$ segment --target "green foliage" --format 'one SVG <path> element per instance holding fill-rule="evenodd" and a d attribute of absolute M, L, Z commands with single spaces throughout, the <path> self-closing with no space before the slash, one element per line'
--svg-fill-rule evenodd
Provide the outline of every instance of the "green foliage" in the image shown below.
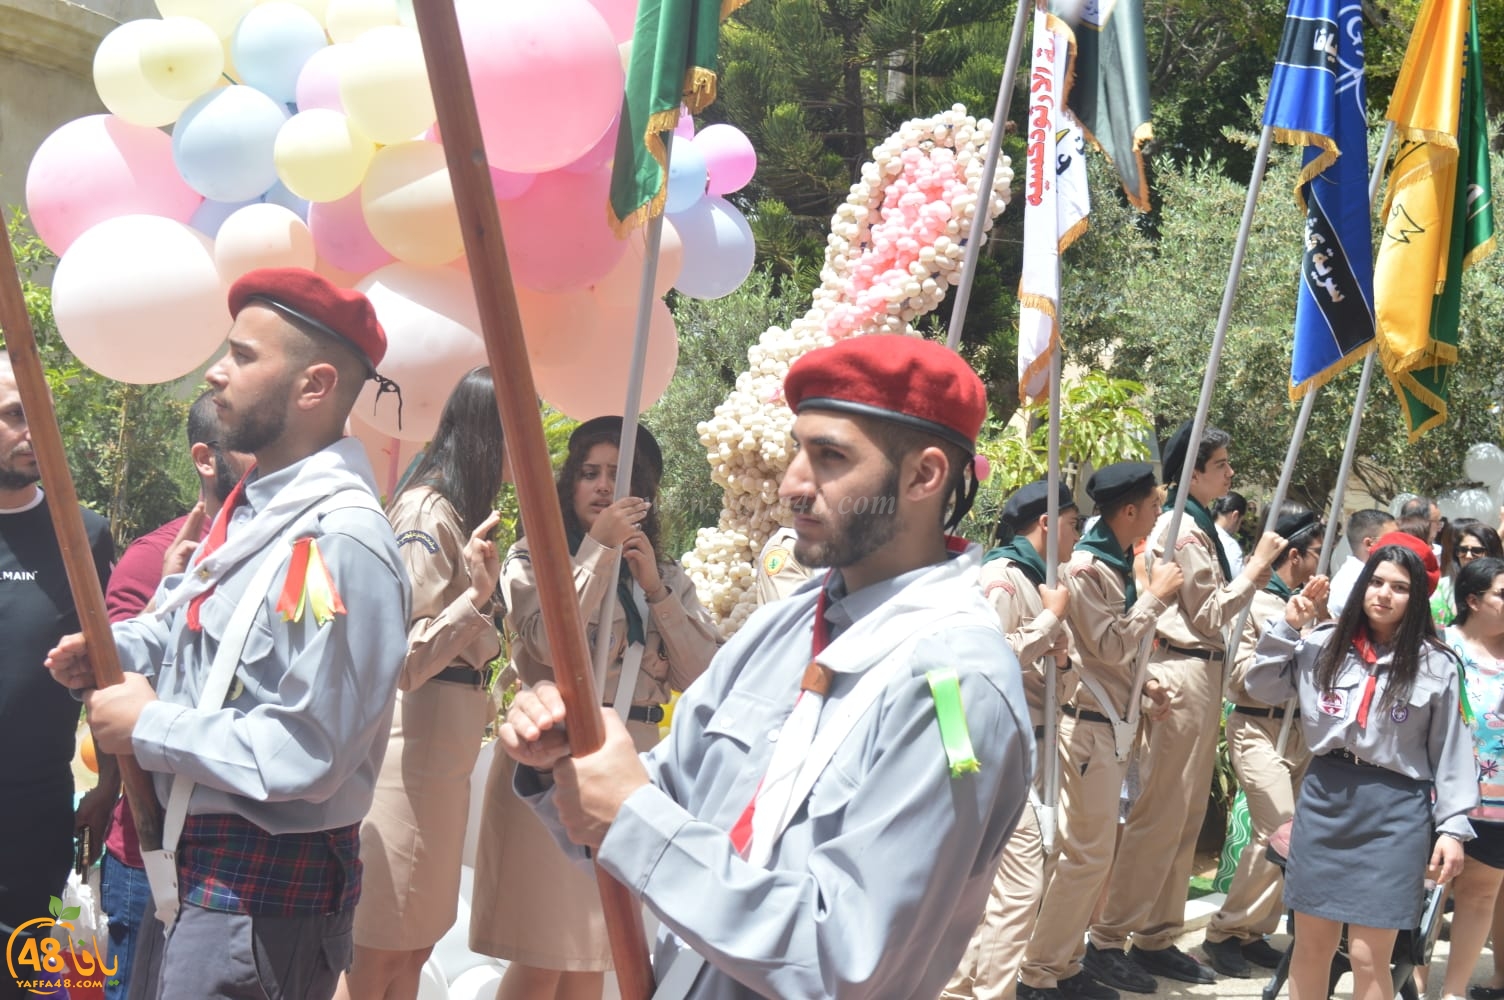
<path fill-rule="evenodd" d="M 184 432 L 187 406 L 168 386 L 136 386 L 115 382 L 83 366 L 58 336 L 51 308 L 50 273 L 57 260 L 25 226 L 18 210 L 9 223 L 9 234 L 34 332 L 45 368 L 76 489 L 82 504 L 107 516 L 118 547 L 180 514 L 197 496 L 198 482 L 187 454 Z"/>
<path fill-rule="evenodd" d="M 1152 432 L 1152 422 L 1141 406 L 1146 388 L 1140 383 L 1092 371 L 1062 383 L 1061 406 L 1061 450 L 1062 476 L 1070 486 L 1084 467 L 1099 468 L 1117 461 L 1142 460 L 1148 456 L 1147 438 Z M 1042 402 L 1024 407 L 1021 415 L 1031 429 L 1026 436 L 995 419 L 987 422 L 977 447 L 991 465 L 991 475 L 981 491 L 972 512 L 963 523 L 963 534 L 980 539 L 988 535 L 1006 498 L 1024 485 L 1045 478 L 1048 467 L 1048 404 Z"/>
<path fill-rule="evenodd" d="M 697 425 L 710 417 L 734 386 L 738 375 L 747 368 L 747 351 L 770 326 L 787 326 L 810 305 L 807 299 L 792 282 L 758 271 L 734 293 L 714 301 L 679 299 L 674 307 L 679 339 L 679 367 L 666 394 L 644 414 L 643 421 L 655 434 L 664 453 L 665 467 L 660 490 L 659 508 L 666 554 L 679 554 L 693 548 L 696 530 L 716 524 L 723 503 L 723 489 L 710 480 L 705 448 L 701 445 Z"/>

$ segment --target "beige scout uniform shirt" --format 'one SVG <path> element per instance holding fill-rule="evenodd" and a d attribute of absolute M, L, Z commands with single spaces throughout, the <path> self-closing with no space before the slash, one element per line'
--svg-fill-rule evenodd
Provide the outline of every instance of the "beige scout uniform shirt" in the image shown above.
<path fill-rule="evenodd" d="M 387 512 L 397 534 L 397 543 L 412 584 L 413 608 L 408 634 L 408 652 L 399 681 L 400 690 L 411 691 L 450 665 L 462 665 L 481 671 L 500 653 L 499 637 L 493 620 L 495 596 L 478 609 L 464 596 L 470 582 L 462 554 L 469 537 L 455 508 L 442 495 L 426 486 L 403 491 Z"/>
<path fill-rule="evenodd" d="M 1245 676 L 1255 661 L 1258 643 L 1270 618 L 1282 621 L 1287 603 L 1277 595 L 1266 590 L 1260 590 L 1254 596 L 1250 612 L 1238 646 L 1235 660 L 1228 674 L 1226 689 L 1226 698 L 1235 704 L 1251 707 L 1271 707 L 1248 693 L 1244 685 Z"/>
<path fill-rule="evenodd" d="M 1221 651 L 1225 649 L 1223 630 L 1233 623 L 1238 613 L 1248 605 L 1257 589 L 1253 581 L 1241 575 L 1229 582 L 1223 576 L 1213 543 L 1187 512 L 1182 518 L 1174 555 L 1184 574 L 1177 601 L 1160 615 L 1157 625 L 1157 635 L 1172 645 L 1187 648 Z M 1154 556 L 1157 560 L 1164 550 L 1164 537 L 1167 533 L 1172 512 L 1166 510 L 1159 518 L 1151 535 Z"/>
<path fill-rule="evenodd" d="M 649 604 L 645 623 L 646 643 L 632 705 L 654 705 L 668 702 L 671 690 L 683 690 L 702 673 L 723 641 L 711 618 L 699 603 L 691 581 L 677 563 L 659 563 L 660 572 L 670 595 L 655 604 Z M 528 543 L 524 537 L 510 549 L 501 574 L 508 607 L 507 622 L 518 638 L 513 647 L 513 660 L 525 684 L 553 678 L 552 655 L 545 630 Z M 601 604 L 615 581 L 605 574 L 621 562 L 610 558 L 615 553 L 587 535 L 573 559 L 574 577 L 590 645 L 593 651 Z M 613 642 L 603 701 L 614 701 L 627 634 L 625 610 L 616 599 L 612 628 Z"/>
<path fill-rule="evenodd" d="M 798 535 L 793 528 L 783 527 L 774 533 L 765 544 L 759 556 L 755 572 L 755 580 L 757 600 L 760 606 L 785 598 L 810 578 L 811 572 L 794 557 L 793 550 Z"/>
<path fill-rule="evenodd" d="M 1067 619 L 1080 669 L 1099 684 L 1113 703 L 1110 709 L 1120 719 L 1126 716 L 1137 656 L 1144 636 L 1151 631 L 1168 606 L 1147 590 L 1139 593 L 1132 608 L 1125 611 L 1126 586 L 1117 570 L 1089 551 L 1076 550 L 1061 575 L 1072 596 Z M 1104 708 L 1086 685 L 1080 684 L 1075 696 L 1077 706 L 1084 710 L 1104 712 Z"/>
<path fill-rule="evenodd" d="M 1007 641 L 1018 657 L 1032 725 L 1037 729 L 1044 723 L 1045 671 L 1042 659 L 1051 647 L 1063 623 L 1054 613 L 1044 609 L 1037 587 L 1027 574 L 1005 557 L 986 562 L 981 568 L 979 579 L 984 595 L 997 613 Z M 1058 670 L 1057 675 L 1058 704 L 1063 704 L 1075 687 L 1075 678 L 1069 670 Z"/>

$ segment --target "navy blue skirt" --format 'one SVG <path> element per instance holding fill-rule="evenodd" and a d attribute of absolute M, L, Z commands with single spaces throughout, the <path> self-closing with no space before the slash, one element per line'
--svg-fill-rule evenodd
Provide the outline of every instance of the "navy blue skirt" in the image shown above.
<path fill-rule="evenodd" d="M 1385 768 L 1358 764 L 1328 755 L 1312 758 L 1297 798 L 1284 898 L 1289 909 L 1328 919 L 1373 928 L 1412 929 L 1418 925 L 1424 902 L 1424 878 L 1432 847 L 1431 783 L 1407 777 Z"/>

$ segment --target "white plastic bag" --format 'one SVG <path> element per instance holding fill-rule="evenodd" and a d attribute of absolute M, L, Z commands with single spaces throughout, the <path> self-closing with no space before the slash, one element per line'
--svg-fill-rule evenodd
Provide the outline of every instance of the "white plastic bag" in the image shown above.
<path fill-rule="evenodd" d="M 52 928 L 52 937 L 68 949 L 76 941 L 87 947 L 102 947 L 108 939 L 108 916 L 104 911 L 100 884 L 101 872 L 99 864 L 85 865 L 88 848 L 86 833 L 80 841 L 74 868 L 70 873 L 61 897 L 53 897 L 51 910 L 55 922 Z"/>

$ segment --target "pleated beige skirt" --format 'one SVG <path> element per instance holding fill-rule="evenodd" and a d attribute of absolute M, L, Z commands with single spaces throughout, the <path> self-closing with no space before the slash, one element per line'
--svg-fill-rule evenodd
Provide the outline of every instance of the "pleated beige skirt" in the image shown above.
<path fill-rule="evenodd" d="M 456 920 L 463 844 L 469 807 L 469 784 L 492 707 L 488 693 L 468 685 L 432 680 L 414 690 L 398 693 L 390 740 L 376 786 L 373 805 L 361 828 L 361 856 L 364 866 L 362 895 L 355 914 L 354 941 L 362 947 L 387 950 L 415 950 L 434 945 Z"/>
<path fill-rule="evenodd" d="M 565 856 L 531 808 L 513 793 L 514 763 L 499 753 L 488 778 L 477 852 L 470 939 L 473 951 L 529 966 L 575 972 L 596 972 L 612 970 L 613 964 L 595 876 L 590 866 L 578 866 Z M 659 740 L 656 726 L 630 722 L 629 729 L 639 750 L 649 749 Z"/>

